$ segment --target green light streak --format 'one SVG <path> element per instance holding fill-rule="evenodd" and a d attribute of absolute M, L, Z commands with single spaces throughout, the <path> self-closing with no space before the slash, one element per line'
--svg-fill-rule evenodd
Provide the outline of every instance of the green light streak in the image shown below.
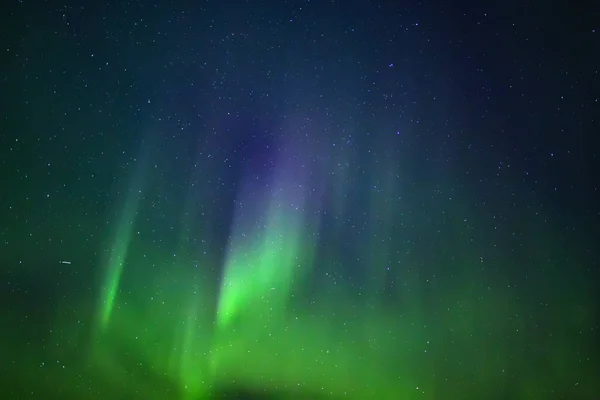
<path fill-rule="evenodd" d="M 303 231 L 299 217 L 285 216 L 280 212 L 275 210 L 271 213 L 264 238 L 257 247 L 235 252 L 226 266 L 226 274 L 224 279 L 219 307 L 219 324 L 224 325 L 243 309 L 248 308 L 254 303 L 259 302 L 263 305 L 268 305 L 270 313 L 283 307 L 294 278 L 295 268 L 300 260 L 300 254 L 303 244 L 301 239 Z"/>
<path fill-rule="evenodd" d="M 183 394 L 183 400 L 188 399 L 197 399 L 207 387 L 210 379 L 206 366 L 206 356 L 202 350 L 206 348 L 210 338 L 203 334 L 210 331 L 206 329 L 202 332 L 201 324 L 206 322 L 201 320 L 198 314 L 199 302 L 197 298 L 190 302 L 188 315 L 183 318 L 179 343 L 176 344 L 173 351 L 173 375 L 177 376 L 181 390 Z"/>
<path fill-rule="evenodd" d="M 254 230 L 248 233 L 234 232 L 234 238 L 227 257 L 218 308 L 218 324 L 222 328 L 229 324 L 243 313 L 250 314 L 255 318 L 276 318 L 282 314 L 289 299 L 292 287 L 311 267 L 317 235 L 312 235 L 316 230 L 315 218 L 316 214 L 307 200 L 303 186 L 304 176 L 296 171 L 285 170 L 279 175 L 267 207 L 265 229 L 257 228 L 254 223 Z M 246 215 L 248 219 L 258 219 L 256 215 Z M 251 235 L 251 240 L 243 240 L 245 235 Z"/>
<path fill-rule="evenodd" d="M 134 221 L 140 198 L 130 193 L 126 202 L 116 236 L 116 239 L 112 249 L 108 264 L 104 294 L 103 306 L 101 310 L 101 318 L 100 323 L 102 329 L 105 329 L 110 319 L 114 307 L 126 257 L 134 225 Z"/>
<path fill-rule="evenodd" d="M 132 234 L 144 187 L 147 174 L 147 164 L 149 160 L 148 149 L 148 145 L 145 145 L 142 152 L 143 156 L 142 160 L 138 161 L 124 205 L 121 211 L 113 245 L 106 266 L 106 271 L 105 280 L 102 291 L 103 298 L 101 305 L 99 319 L 99 326 L 100 330 L 105 330 L 111 318 L 115 305 L 126 259 L 131 240 Z"/>

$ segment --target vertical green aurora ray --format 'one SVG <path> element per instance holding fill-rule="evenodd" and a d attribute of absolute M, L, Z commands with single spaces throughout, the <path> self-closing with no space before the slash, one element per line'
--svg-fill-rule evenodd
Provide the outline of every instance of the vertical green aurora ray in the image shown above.
<path fill-rule="evenodd" d="M 110 320 L 117 296 L 121 278 L 129 247 L 137 213 L 143 194 L 146 185 L 148 164 L 150 160 L 150 145 L 146 143 L 142 146 L 141 159 L 134 160 L 136 163 L 135 170 L 131 179 L 124 205 L 121 211 L 111 251 L 106 264 L 106 271 L 102 292 L 102 299 L 99 316 L 99 327 L 101 331 L 105 330 Z"/>
<path fill-rule="evenodd" d="M 196 272 L 188 280 L 180 282 L 179 286 L 182 290 L 183 301 L 188 303 L 186 314 L 180 316 L 177 324 L 173 328 L 173 345 L 170 350 L 168 366 L 169 373 L 178 383 L 184 399 L 195 399 L 207 388 L 206 375 L 207 370 L 206 357 L 202 350 L 210 347 L 210 336 L 206 333 L 210 330 L 202 324 L 206 322 L 199 313 L 199 308 L 202 303 L 205 287 L 200 284 L 201 277 Z M 199 212 L 197 207 L 198 191 L 196 187 L 197 171 L 192 175 L 181 217 L 180 231 L 173 270 L 190 269 L 200 249 L 193 249 L 190 239 L 194 225 L 199 222 L 204 227 L 207 223 L 207 218 L 197 221 Z M 204 266 L 200 265 L 196 271 L 200 271 Z M 196 165 L 201 161 L 197 160 Z"/>
<path fill-rule="evenodd" d="M 202 342 L 199 342 L 207 339 L 201 335 L 200 326 L 201 320 L 199 316 L 198 308 L 200 301 L 197 295 L 190 303 L 188 314 L 184 324 L 181 346 L 181 351 L 179 363 L 179 373 L 178 373 L 181 390 L 184 395 L 184 400 L 191 399 L 196 399 L 207 386 L 205 380 L 206 373 L 205 355 L 200 350 Z"/>
<path fill-rule="evenodd" d="M 285 149 L 280 158 L 282 167 L 274 180 L 273 188 L 266 204 L 266 222 L 262 229 L 255 224 L 252 232 L 236 231 L 228 252 L 218 307 L 218 322 L 222 328 L 246 309 L 252 308 L 257 314 L 251 313 L 256 318 L 273 318 L 281 311 L 289 297 L 292 286 L 302 264 L 310 264 L 316 241 L 313 224 L 315 213 L 312 205 L 307 200 L 310 183 L 309 174 L 310 165 L 301 163 L 303 154 L 288 155 Z M 248 193 L 240 197 L 241 202 L 256 202 L 255 198 Z M 241 219 L 257 220 L 258 216 L 245 214 Z M 251 241 L 245 241 L 240 237 L 252 236 Z M 288 146 L 289 152 L 298 147 Z"/>

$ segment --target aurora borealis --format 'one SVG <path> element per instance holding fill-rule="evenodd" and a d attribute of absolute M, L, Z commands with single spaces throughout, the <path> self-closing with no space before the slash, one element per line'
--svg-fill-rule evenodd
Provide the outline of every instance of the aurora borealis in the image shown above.
<path fill-rule="evenodd" d="M 1 78 L 0 137 L 0 259 L 2 399 L 117 399 L 172 400 L 247 399 L 391 399 L 595 399 L 599 397 L 598 243 L 600 220 L 597 150 L 591 138 L 598 128 L 600 82 L 593 49 L 600 46 L 594 13 L 575 5 L 568 9 L 527 3 L 495 5 L 465 1 L 440 4 L 311 0 L 272 2 L 111 2 L 43 4 L 21 1 L 7 7 L 0 24 Z"/>

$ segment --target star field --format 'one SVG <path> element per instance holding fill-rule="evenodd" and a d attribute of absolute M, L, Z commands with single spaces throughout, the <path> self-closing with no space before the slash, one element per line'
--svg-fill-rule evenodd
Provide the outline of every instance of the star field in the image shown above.
<path fill-rule="evenodd" d="M 597 140 L 600 110 L 599 12 L 591 6 L 520 2 L 417 2 L 357 1 L 39 2 L 10 1 L 0 18 L 0 208 L 1 384 L 0 397 L 8 399 L 378 399 L 596 399 L 599 395 L 598 244 L 600 220 Z"/>

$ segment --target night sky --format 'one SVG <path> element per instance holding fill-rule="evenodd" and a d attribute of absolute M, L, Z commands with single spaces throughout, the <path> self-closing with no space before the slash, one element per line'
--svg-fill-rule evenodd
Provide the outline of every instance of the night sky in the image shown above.
<path fill-rule="evenodd" d="M 600 13 L 583 2 L 473 1 L 444 2 L 331 0 L 293 1 L 66 1 L 4 1 L 0 19 L 0 366 L 0 399 L 185 400 L 218 399 L 600 399 L 600 339 L 598 249 L 600 230 L 600 162 L 596 136 L 600 131 Z"/>

